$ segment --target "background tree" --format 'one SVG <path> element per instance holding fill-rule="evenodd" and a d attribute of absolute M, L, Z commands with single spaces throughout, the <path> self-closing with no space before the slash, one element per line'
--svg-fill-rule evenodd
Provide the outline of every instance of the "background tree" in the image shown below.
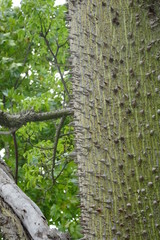
<path fill-rule="evenodd" d="M 159 129 L 160 105 L 159 93 L 160 85 L 160 70 L 159 66 L 160 54 L 160 1 L 134 0 L 118 0 L 114 1 L 104 0 L 97 0 L 75 1 L 71 0 L 69 6 L 69 13 L 72 19 L 71 23 L 70 42 L 73 65 L 73 90 L 74 102 L 76 143 L 82 215 L 82 223 L 85 239 L 90 240 L 105 239 L 159 239 L 160 235 L 160 183 L 159 179 L 160 135 Z"/>

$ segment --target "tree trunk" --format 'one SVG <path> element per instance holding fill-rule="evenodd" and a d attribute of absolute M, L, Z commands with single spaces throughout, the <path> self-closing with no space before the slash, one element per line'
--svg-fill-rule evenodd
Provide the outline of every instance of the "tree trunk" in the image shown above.
<path fill-rule="evenodd" d="M 71 18 L 70 27 L 70 38 L 73 84 L 74 105 L 75 113 L 75 126 L 79 181 L 82 213 L 81 214 L 84 235 L 84 239 L 91 240 L 128 239 L 132 240 L 153 239 L 158 240 L 160 236 L 160 194 L 159 189 L 160 185 L 159 176 L 160 138 L 159 130 L 160 120 L 160 101 L 159 97 L 160 91 L 160 70 L 159 66 L 160 54 L 160 1 L 148 0 L 79 0 L 75 1 L 69 0 L 69 14 Z"/>

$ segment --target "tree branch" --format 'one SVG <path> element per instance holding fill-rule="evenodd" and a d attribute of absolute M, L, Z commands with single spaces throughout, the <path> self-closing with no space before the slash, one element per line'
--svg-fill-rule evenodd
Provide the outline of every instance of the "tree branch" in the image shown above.
<path fill-rule="evenodd" d="M 12 129 L 11 131 L 0 131 L 0 135 L 8 135 L 13 134 L 13 133 Z"/>
<path fill-rule="evenodd" d="M 23 62 L 23 66 L 25 66 L 26 62 L 27 62 L 28 56 L 31 51 L 31 47 L 33 43 L 31 42 L 33 41 L 31 41 L 28 46 L 28 47 L 26 51 L 25 57 Z M 14 89 L 17 89 L 20 85 L 22 82 L 24 78 L 20 80 L 20 76 L 16 81 L 14 85 Z"/>
<path fill-rule="evenodd" d="M 50 147 L 46 148 L 48 147 L 37 146 L 32 143 L 30 139 L 30 138 L 25 142 L 29 144 L 34 148 L 36 148 L 42 150 L 52 150 L 54 148 L 52 147 L 48 148 Z"/>
<path fill-rule="evenodd" d="M 54 180 L 55 183 L 56 181 L 61 175 L 64 170 L 69 162 L 67 160 L 59 173 Z"/>
<path fill-rule="evenodd" d="M 73 115 L 73 110 L 69 109 L 71 108 L 67 108 L 65 109 L 59 110 L 52 112 L 39 112 L 39 113 L 32 111 L 28 111 L 24 113 L 11 114 L 4 112 L 0 110 L 0 125 L 6 127 L 10 129 L 15 128 L 17 129 L 26 124 L 28 123 L 26 122 L 32 122 L 43 121 L 53 119 L 57 119 L 64 116 Z"/>
<path fill-rule="evenodd" d="M 58 53 L 54 54 L 54 53 L 51 48 L 50 44 L 47 38 L 46 39 L 46 35 L 42 32 L 41 31 L 40 36 L 43 37 L 47 47 L 51 54 L 54 59 L 54 62 L 57 67 L 59 73 L 61 78 L 62 84 L 63 82 L 64 89 L 67 94 L 70 100 L 70 95 L 66 85 L 66 83 L 63 77 L 63 75 L 61 71 L 60 67 L 58 63 L 56 54 Z"/>
<path fill-rule="evenodd" d="M 11 177 L 10 179 L 9 173 L 8 175 L 7 171 L 2 168 L 0 168 L 0 200 L 2 199 L 13 211 L 13 212 L 10 218 L 9 217 L 10 222 L 11 220 L 12 215 L 16 215 L 20 220 L 23 228 L 24 228 L 24 231 L 28 233 L 30 237 L 29 239 L 40 240 L 65 240 L 70 239 L 68 235 L 69 234 L 59 232 L 55 229 L 50 229 L 44 216 L 40 210 L 33 201 L 26 196 L 22 191 L 15 183 Z M 6 218 L 5 213 L 6 212 L 2 213 Z M 18 226 L 17 224 L 18 228 L 19 230 L 19 224 Z M 6 238 L 9 239 L 11 238 Z M 22 238 L 25 239 L 27 238 Z"/>
<path fill-rule="evenodd" d="M 52 179 L 54 183 L 54 170 L 55 166 L 56 152 L 59 138 L 60 134 L 60 131 L 63 125 L 65 118 L 65 117 L 64 115 L 61 119 L 60 123 L 56 131 L 55 139 L 53 149 L 53 153 L 52 168 Z"/>
<path fill-rule="evenodd" d="M 56 41 L 57 49 L 55 55 L 55 57 L 57 57 L 59 49 L 67 44 L 68 40 L 68 38 L 64 43 L 59 45 L 57 39 Z"/>
<path fill-rule="evenodd" d="M 14 132 L 12 133 L 13 137 L 15 152 L 15 182 L 17 185 L 18 179 L 18 147 L 16 137 L 16 132 Z"/>

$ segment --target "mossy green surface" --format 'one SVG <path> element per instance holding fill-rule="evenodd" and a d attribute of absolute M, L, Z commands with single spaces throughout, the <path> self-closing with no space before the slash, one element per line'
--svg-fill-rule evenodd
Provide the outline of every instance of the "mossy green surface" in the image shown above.
<path fill-rule="evenodd" d="M 160 70 L 159 66 L 160 54 L 160 5 L 157 1 L 146 2 L 141 0 L 131 1 L 116 0 L 112 1 L 87 0 L 83 1 L 69 1 L 69 13 L 71 17 L 70 43 L 73 69 L 73 88 L 75 115 L 76 146 L 78 154 L 78 169 L 82 215 L 82 223 L 85 239 L 91 240 L 130 239 L 128 240 L 159 239 L 160 235 L 160 209 L 159 205 L 160 197 L 159 165 L 160 149 L 160 134 L 159 130 L 160 120 Z"/>

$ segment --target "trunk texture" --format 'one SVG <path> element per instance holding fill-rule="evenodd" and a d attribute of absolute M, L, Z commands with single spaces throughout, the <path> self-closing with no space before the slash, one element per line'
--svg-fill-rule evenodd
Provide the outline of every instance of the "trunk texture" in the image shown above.
<path fill-rule="evenodd" d="M 69 0 L 70 28 L 70 40 L 72 65 L 74 105 L 75 113 L 75 126 L 79 181 L 82 213 L 81 214 L 84 238 L 88 240 L 124 239 L 135 240 L 151 239 L 158 240 L 160 236 L 160 184 L 159 177 L 160 135 L 159 129 L 160 123 L 160 69 L 159 65 L 160 55 L 160 1 L 138 0 L 133 1 L 123 0 Z"/>
<path fill-rule="evenodd" d="M 26 232 L 24 230 L 20 220 L 14 213 L 13 211 L 8 204 L 7 205 L 1 197 L 0 198 L 0 225 L 1 229 L 0 238 L 1 239 L 18 240 L 18 239 L 25 240 L 29 240 L 32 239 L 28 237 Z M 1 238 L 2 236 L 3 234 L 3 238 Z"/>

